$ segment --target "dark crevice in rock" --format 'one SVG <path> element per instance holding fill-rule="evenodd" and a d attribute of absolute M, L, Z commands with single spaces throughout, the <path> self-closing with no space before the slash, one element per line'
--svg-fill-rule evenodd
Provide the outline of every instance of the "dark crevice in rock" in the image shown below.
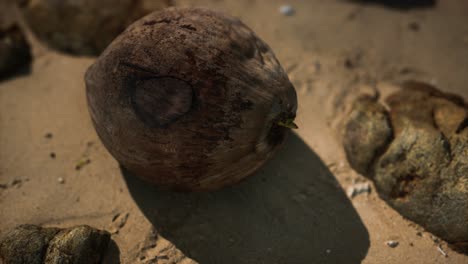
<path fill-rule="evenodd" d="M 378 160 L 386 153 L 388 149 L 391 145 L 395 138 L 394 131 L 390 116 L 387 110 L 383 113 L 386 115 L 387 121 L 388 124 L 390 129 L 389 128 L 390 135 L 385 144 L 381 146 L 382 147 L 376 149 L 375 153 L 368 166 L 367 171 L 370 173 L 371 177 L 374 177 L 375 171 L 375 167 L 377 164 Z"/>
<path fill-rule="evenodd" d="M 456 130 L 456 134 L 460 134 L 464 129 L 468 127 L 468 117 L 464 119 L 460 124 Z"/>
<path fill-rule="evenodd" d="M 189 24 L 184 24 L 180 26 L 181 28 L 186 29 L 193 31 L 197 31 L 197 29 L 193 26 Z"/>
<path fill-rule="evenodd" d="M 408 198 L 408 197 L 412 192 L 417 187 L 420 182 L 422 177 L 418 175 L 414 174 L 408 174 L 403 177 L 398 179 L 397 182 L 394 186 L 390 195 L 392 199 L 399 199 L 404 200 Z"/>

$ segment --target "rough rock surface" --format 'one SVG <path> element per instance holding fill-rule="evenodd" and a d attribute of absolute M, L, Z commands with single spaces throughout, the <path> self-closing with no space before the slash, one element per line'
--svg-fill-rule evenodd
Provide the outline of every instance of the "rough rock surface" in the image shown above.
<path fill-rule="evenodd" d="M 463 99 L 455 95 L 444 93 L 425 83 L 407 82 L 402 85 L 402 89 L 386 98 L 386 104 L 390 107 L 389 112 L 375 99 L 361 98 L 356 101 L 346 126 L 344 140 L 344 145 L 349 162 L 354 169 L 373 180 L 381 197 L 405 217 L 419 224 L 429 231 L 441 237 L 462 251 L 467 250 L 468 244 L 468 108 Z"/>
<path fill-rule="evenodd" d="M 155 10 L 161 9 L 170 5 L 170 0 L 121 0 L 117 1 L 111 0 L 64 0 L 60 1 L 52 0 L 36 0 L 34 1 L 22 1 L 19 5 L 23 8 L 25 17 L 30 26 L 37 36 L 51 47 L 59 50 L 63 52 L 79 55 L 97 55 L 119 34 L 129 25 L 137 19 Z"/>
<path fill-rule="evenodd" d="M 0 21 L 0 79 L 4 78 L 11 74 L 15 72 L 21 67 L 29 64 L 31 60 L 31 56 L 30 47 L 22 31 L 17 24 L 13 23 L 4 23 Z"/>
<path fill-rule="evenodd" d="M 88 226 L 78 226 L 66 229 L 52 228 L 44 228 L 33 225 L 21 225 L 16 228 L 6 233 L 0 241 L 0 259 L 6 264 L 26 263 L 31 264 L 56 264 L 60 263 L 87 264 L 100 263 L 102 257 L 108 245 L 110 238 L 109 232 L 94 229 Z"/>

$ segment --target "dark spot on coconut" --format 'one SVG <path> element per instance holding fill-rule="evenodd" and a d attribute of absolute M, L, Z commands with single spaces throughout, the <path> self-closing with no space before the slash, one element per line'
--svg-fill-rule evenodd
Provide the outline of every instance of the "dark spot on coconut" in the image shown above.
<path fill-rule="evenodd" d="M 188 49 L 185 52 L 186 55 L 189 63 L 192 65 L 195 65 L 196 64 L 195 55 L 193 51 Z"/>
<path fill-rule="evenodd" d="M 253 109 L 253 105 L 252 101 L 248 100 L 244 100 L 240 93 L 237 93 L 233 100 L 232 101 L 231 106 L 232 104 L 232 109 L 236 112 L 244 111 Z"/>
<path fill-rule="evenodd" d="M 136 113 L 141 119 L 143 122 L 151 127 L 160 127 L 170 124 L 189 111 L 192 105 L 192 88 L 188 82 L 172 77 L 165 77 L 149 78 L 136 81 L 131 92 L 131 99 L 132 105 Z"/>
<path fill-rule="evenodd" d="M 239 41 L 239 40 L 231 38 L 230 46 L 232 50 L 233 50 L 240 55 L 242 55 L 241 57 L 245 58 L 246 59 L 253 59 L 256 53 L 256 46 L 249 42 L 244 42 L 246 43 L 240 42 Z"/>

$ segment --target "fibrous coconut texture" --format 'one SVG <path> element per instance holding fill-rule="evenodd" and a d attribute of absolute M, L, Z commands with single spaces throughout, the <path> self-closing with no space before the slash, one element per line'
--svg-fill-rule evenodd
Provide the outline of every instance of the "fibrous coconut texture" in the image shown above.
<path fill-rule="evenodd" d="M 155 10 L 159 10 L 170 5 L 171 0 L 59 0 L 29 0 L 25 1 L 19 1 L 19 5 L 22 7 L 24 16 L 30 27 L 37 36 L 49 46 L 60 51 L 77 55 L 99 55 L 115 37 L 134 21 Z"/>
<path fill-rule="evenodd" d="M 110 240 L 110 235 L 108 232 L 99 230 L 84 225 L 65 229 L 53 228 L 43 228 L 39 226 L 31 225 L 21 225 L 3 234 L 0 243 L 0 260 L 7 264 L 57 264 L 61 263 L 76 264 L 96 264 L 100 263 L 106 249 Z"/>
<path fill-rule="evenodd" d="M 297 106 L 296 92 L 269 46 L 239 20 L 207 9 L 170 8 L 149 15 L 133 24 L 108 47 L 96 62 L 87 70 L 86 79 L 88 105 L 96 131 L 111 154 L 128 170 L 155 184 L 186 190 L 212 190 L 238 182 L 259 168 L 275 151 L 282 142 L 289 129 L 283 126 L 293 125 Z"/>
<path fill-rule="evenodd" d="M 388 107 L 378 102 L 376 98 L 362 97 L 355 102 L 346 125 L 344 140 L 344 146 L 348 160 L 355 170 L 373 180 L 380 197 L 405 217 L 419 224 L 427 230 L 444 239 L 460 251 L 467 251 L 468 246 L 468 106 L 461 97 L 441 92 L 432 86 L 424 83 L 411 81 L 404 83 L 399 91 L 387 97 L 385 102 Z"/>

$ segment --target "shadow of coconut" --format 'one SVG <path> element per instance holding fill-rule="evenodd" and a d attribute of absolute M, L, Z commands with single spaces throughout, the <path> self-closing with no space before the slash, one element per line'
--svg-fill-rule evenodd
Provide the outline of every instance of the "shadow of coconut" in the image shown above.
<path fill-rule="evenodd" d="M 369 237 L 366 229 L 352 205 L 345 195 L 332 174 L 320 159 L 297 135 L 292 134 L 278 154 L 253 176 L 235 186 L 211 193 L 175 193 L 153 187 L 123 170 L 124 176 L 130 192 L 138 206 L 159 232 L 187 255 L 202 264 L 236 264 L 285 263 L 292 264 L 315 263 L 360 263 L 365 256 L 369 246 Z"/>

